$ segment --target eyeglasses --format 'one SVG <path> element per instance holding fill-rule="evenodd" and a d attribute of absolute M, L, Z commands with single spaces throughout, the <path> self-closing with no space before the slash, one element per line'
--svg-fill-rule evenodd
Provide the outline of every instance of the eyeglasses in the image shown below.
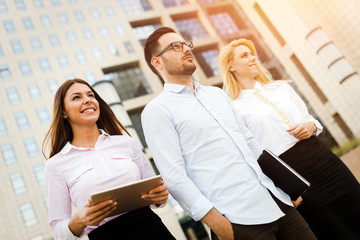
<path fill-rule="evenodd" d="M 194 45 L 193 45 L 192 41 L 188 41 L 184 42 L 173 42 L 168 45 L 162 50 L 160 51 L 158 55 L 155 56 L 158 57 L 163 53 L 169 48 L 171 47 L 175 52 L 179 52 L 183 50 L 183 46 L 185 45 L 191 49 L 189 50 L 193 50 L 194 49 Z"/>

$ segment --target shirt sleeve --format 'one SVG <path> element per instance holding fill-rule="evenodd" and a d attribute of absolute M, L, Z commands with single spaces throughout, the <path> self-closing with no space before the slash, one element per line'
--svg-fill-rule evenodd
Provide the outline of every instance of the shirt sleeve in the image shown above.
<path fill-rule="evenodd" d="M 310 121 L 314 123 L 317 129 L 315 133 L 313 133 L 317 136 L 322 132 L 323 128 L 323 127 L 318 120 L 317 120 L 309 113 L 305 103 L 304 102 L 301 98 L 289 84 L 285 83 L 284 83 L 286 91 L 288 91 L 290 95 L 290 97 L 297 107 L 302 117 L 304 123 L 305 122 Z"/>
<path fill-rule="evenodd" d="M 141 179 L 145 179 L 154 176 L 154 171 L 150 165 L 149 162 L 140 148 L 140 147 L 134 139 L 130 138 L 130 143 L 129 143 L 133 158 L 139 169 L 140 173 Z M 153 209 L 162 208 L 167 205 L 165 203 L 158 206 L 156 204 L 152 204 L 149 206 Z"/>
<path fill-rule="evenodd" d="M 57 170 L 56 165 L 52 164 L 51 162 L 47 162 L 45 169 L 45 179 L 47 195 L 48 213 L 48 221 L 50 226 L 52 230 L 53 238 L 56 240 L 73 240 L 77 239 L 70 230 L 68 226 L 69 221 L 71 217 L 71 203 L 67 186 L 65 181 L 61 173 Z"/>
<path fill-rule="evenodd" d="M 132 156 L 139 169 L 141 178 L 142 179 L 148 178 L 154 176 L 154 171 L 150 165 L 149 162 L 145 156 L 137 142 L 134 139 L 130 138 L 130 142 L 129 143 Z"/>
<path fill-rule="evenodd" d="M 171 194 L 178 202 L 185 211 L 196 221 L 201 220 L 211 209 L 213 205 L 199 190 L 197 187 L 186 174 L 184 158 L 183 158 L 178 134 L 172 122 L 171 116 L 167 115 L 165 111 L 158 106 L 149 103 L 145 108 L 142 114 L 142 124 L 146 141 L 158 168 Z"/>

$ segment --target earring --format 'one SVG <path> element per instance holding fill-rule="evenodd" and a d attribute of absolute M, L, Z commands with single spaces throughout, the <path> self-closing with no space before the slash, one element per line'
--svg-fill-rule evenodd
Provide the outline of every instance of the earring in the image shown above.
<path fill-rule="evenodd" d="M 69 118 L 68 117 L 64 115 L 63 118 L 65 119 Z"/>

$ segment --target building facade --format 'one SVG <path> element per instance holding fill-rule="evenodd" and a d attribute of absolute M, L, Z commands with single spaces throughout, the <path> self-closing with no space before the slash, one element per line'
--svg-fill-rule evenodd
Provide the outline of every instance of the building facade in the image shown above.
<path fill-rule="evenodd" d="M 53 97 L 59 85 L 66 80 L 77 77 L 87 80 L 110 105 L 120 120 L 129 130 L 143 148 L 144 152 L 155 168 L 141 129 L 140 116 L 143 107 L 163 90 L 162 82 L 147 66 L 143 56 L 143 45 L 148 35 L 160 26 L 168 26 L 177 30 L 186 40 L 192 39 L 195 45 L 194 54 L 198 67 L 193 78 L 205 85 L 223 86 L 217 65 L 217 57 L 219 48 L 233 39 L 243 37 L 253 40 L 258 50 L 259 59 L 272 74 L 274 79 L 292 79 L 325 125 L 337 143 L 341 144 L 353 137 L 359 137 L 360 131 L 358 99 L 360 58 L 357 27 L 360 20 L 358 16 L 330 10 L 334 17 L 329 17 L 325 6 L 329 9 L 339 9 L 337 0 L 302 1 L 298 0 L 285 1 L 247 0 L 75 0 L 0 0 L 0 103 L 0 179 L 3 183 L 0 189 L 0 239 L 22 239 L 36 240 L 51 239 L 51 231 L 47 223 L 47 207 L 43 173 L 45 160 L 41 153 L 42 142 L 51 121 Z M 185 215 L 174 201 L 170 200 L 171 204 L 157 212 L 177 239 L 192 239 L 205 238 L 193 223 L 179 224 L 177 219 L 187 219 Z M 355 0 L 348 0 L 341 4 L 349 13 L 359 10 Z"/>

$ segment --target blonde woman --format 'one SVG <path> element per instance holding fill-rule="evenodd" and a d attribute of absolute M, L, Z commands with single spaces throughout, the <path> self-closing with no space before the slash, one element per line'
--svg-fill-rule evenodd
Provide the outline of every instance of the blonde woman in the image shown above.
<path fill-rule="evenodd" d="M 237 114 L 241 117 L 256 139 L 266 148 L 278 155 L 310 182 L 311 186 L 303 196 L 303 203 L 297 208 L 309 224 L 318 239 L 360 239 L 360 185 L 350 171 L 337 156 L 332 153 L 316 136 L 321 133 L 322 127 L 319 122 L 310 115 L 303 101 L 286 81 L 272 81 L 269 73 L 256 59 L 256 50 L 253 43 L 246 39 L 239 39 L 233 41 L 221 49 L 218 60 L 219 67 L 224 81 L 224 89 L 233 101 Z"/>

